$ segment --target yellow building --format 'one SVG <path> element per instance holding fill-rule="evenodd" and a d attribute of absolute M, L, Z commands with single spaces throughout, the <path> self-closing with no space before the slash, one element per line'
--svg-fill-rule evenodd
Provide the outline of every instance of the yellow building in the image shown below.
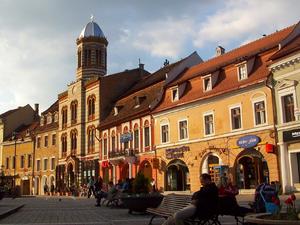
<path fill-rule="evenodd" d="M 159 106 L 153 112 L 155 128 L 155 140 L 157 156 L 160 161 L 160 169 L 158 179 L 158 187 L 168 191 L 197 191 L 200 185 L 199 177 L 200 173 L 210 173 L 214 181 L 218 184 L 221 176 L 226 176 L 241 189 L 254 189 L 260 182 L 279 181 L 278 158 L 274 146 L 276 142 L 275 137 L 272 92 L 267 85 L 269 73 L 266 63 L 271 55 L 278 50 L 278 43 L 290 33 L 293 27 L 290 27 L 226 53 L 222 47 L 217 47 L 217 57 L 190 68 L 178 79 L 168 85 Z"/>
<path fill-rule="evenodd" d="M 56 180 L 56 175 L 55 173 L 58 162 L 58 142 L 57 138 L 58 134 L 58 101 L 57 101 L 52 105 L 45 111 L 41 113 L 39 125 L 35 131 L 35 149 L 34 162 L 35 160 L 34 169 L 34 195 L 44 195 L 49 193 L 54 190 L 57 185 Z"/>

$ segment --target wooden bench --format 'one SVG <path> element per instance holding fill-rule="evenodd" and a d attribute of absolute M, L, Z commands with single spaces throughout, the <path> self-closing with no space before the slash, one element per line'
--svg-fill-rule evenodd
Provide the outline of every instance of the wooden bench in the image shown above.
<path fill-rule="evenodd" d="M 215 216 L 206 219 L 200 220 L 194 218 L 186 220 L 188 224 L 196 224 L 200 225 L 209 224 L 214 224 L 219 225 L 220 223 L 218 219 L 218 215 L 224 216 L 222 215 L 234 216 L 237 224 L 244 224 L 244 216 L 249 212 L 246 208 L 238 206 L 235 198 L 219 197 L 219 206 L 217 210 L 219 212 Z M 181 209 L 187 206 L 191 203 L 191 195 L 170 194 L 166 195 L 160 205 L 156 208 L 149 208 L 145 211 L 153 215 L 152 216 L 148 225 L 151 225 L 154 218 L 157 217 L 162 217 L 166 219 L 171 216 L 176 212 Z"/>

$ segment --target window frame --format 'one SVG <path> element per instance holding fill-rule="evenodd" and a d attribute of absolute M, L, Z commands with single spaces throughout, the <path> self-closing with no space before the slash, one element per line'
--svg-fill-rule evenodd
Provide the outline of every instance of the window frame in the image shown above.
<path fill-rule="evenodd" d="M 247 62 L 241 62 L 243 63 L 239 63 L 237 66 L 238 80 L 238 81 L 242 81 L 248 79 L 248 75 Z M 245 77 L 241 77 L 241 73 L 240 68 L 244 67 L 243 66 L 245 67 Z"/>
<path fill-rule="evenodd" d="M 172 102 L 175 102 L 179 100 L 179 90 L 178 86 L 171 88 L 171 98 Z M 175 97 L 174 94 L 175 90 L 176 92 Z"/>
<path fill-rule="evenodd" d="M 45 135 L 44 138 L 44 146 L 46 149 L 49 145 L 49 140 L 48 135 Z"/>
<path fill-rule="evenodd" d="M 258 127 L 263 126 L 268 124 L 268 119 L 267 106 L 267 102 L 265 97 L 262 97 L 258 98 L 252 99 L 252 105 L 253 117 L 253 121 L 254 127 Z M 265 118 L 265 122 L 260 124 L 257 124 L 256 111 L 255 104 L 259 103 L 262 102 L 264 103 Z"/>
<path fill-rule="evenodd" d="M 184 141 L 189 139 L 189 133 L 188 124 L 188 120 L 189 119 L 186 118 L 178 120 L 178 127 L 177 125 L 178 129 L 178 140 L 180 141 Z M 181 138 L 181 129 L 180 124 L 181 122 L 185 122 L 186 120 L 186 136 L 185 138 Z"/>
<path fill-rule="evenodd" d="M 161 144 L 165 144 L 170 143 L 170 134 L 169 129 L 170 127 L 169 122 L 161 122 L 160 125 L 160 142 Z M 167 130 L 166 141 L 163 141 L 163 127 L 166 126 L 167 126 Z"/>
<path fill-rule="evenodd" d="M 233 105 L 229 107 L 229 111 L 230 123 L 231 131 L 238 131 L 243 129 L 243 124 L 242 109 L 242 105 L 240 104 L 235 104 L 237 105 Z M 234 108 L 240 108 L 240 122 L 241 120 L 240 125 L 242 127 L 238 128 L 233 128 L 233 124 L 232 109 L 236 109 Z"/>
<path fill-rule="evenodd" d="M 202 77 L 203 83 L 203 90 L 204 92 L 208 92 L 208 91 L 212 90 L 212 79 L 211 75 L 207 75 Z M 205 83 L 206 80 L 209 80 L 208 85 L 209 83 L 208 87 L 210 88 L 206 88 Z"/>
<path fill-rule="evenodd" d="M 47 171 L 48 169 L 48 158 L 43 158 L 43 171 Z M 46 160 L 46 164 L 45 162 Z"/>
<path fill-rule="evenodd" d="M 215 135 L 215 118 L 214 113 L 213 111 L 210 111 L 203 113 L 203 120 L 204 134 L 202 135 L 206 136 L 204 137 L 211 136 Z M 212 116 L 212 132 L 208 134 L 206 134 L 206 122 L 205 118 L 208 116 Z"/>

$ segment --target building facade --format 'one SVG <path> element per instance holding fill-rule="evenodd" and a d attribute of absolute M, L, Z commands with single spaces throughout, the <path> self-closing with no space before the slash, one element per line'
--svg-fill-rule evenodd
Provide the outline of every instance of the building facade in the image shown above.
<path fill-rule="evenodd" d="M 280 50 L 270 58 L 270 65 L 269 67 L 273 76 L 273 86 L 276 104 L 277 134 L 278 140 L 277 144 L 280 156 L 280 164 L 283 193 L 298 190 L 300 190 L 300 120 L 300 84 L 299 86 L 300 78 L 300 53 L 299 49 L 300 37 L 300 27 L 298 23 L 292 33 L 280 43 Z"/>
<path fill-rule="evenodd" d="M 267 65 L 267 61 L 278 49 L 278 45 L 294 28 L 290 27 L 266 37 L 242 46 L 227 53 L 218 50 L 219 56 L 190 68 L 178 79 L 169 84 L 159 105 L 153 112 L 155 128 L 154 132 L 157 156 L 159 160 L 161 176 L 158 177 L 158 186 L 167 191 L 197 191 L 200 185 L 199 177 L 200 173 L 210 173 L 217 185 L 220 181 L 220 176 L 226 175 L 235 184 L 241 189 L 249 189 L 253 192 L 257 185 L 263 182 L 279 181 L 278 157 L 275 149 L 276 141 L 272 92 L 268 84 L 269 71 Z"/>

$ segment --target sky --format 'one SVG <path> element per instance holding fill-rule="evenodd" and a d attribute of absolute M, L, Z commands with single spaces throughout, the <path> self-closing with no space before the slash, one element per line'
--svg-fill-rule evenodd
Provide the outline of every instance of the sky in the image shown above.
<path fill-rule="evenodd" d="M 75 80 L 76 62 L 76 39 L 92 15 L 103 31 L 108 41 L 108 74 L 114 73 L 138 67 L 139 59 L 145 64 L 145 69 L 152 73 L 162 67 L 166 58 L 171 63 L 181 59 L 196 51 L 204 61 L 215 56 L 215 49 L 219 44 L 229 51 L 253 40 L 260 38 L 265 34 L 270 34 L 300 21 L 299 15 L 300 0 L 292 0 L 180 0 L 76 0 L 0 0 L 0 114 L 11 109 L 30 104 L 33 108 L 35 103 L 39 103 L 41 113 L 57 100 L 58 94 L 66 90 L 68 84 Z"/>

